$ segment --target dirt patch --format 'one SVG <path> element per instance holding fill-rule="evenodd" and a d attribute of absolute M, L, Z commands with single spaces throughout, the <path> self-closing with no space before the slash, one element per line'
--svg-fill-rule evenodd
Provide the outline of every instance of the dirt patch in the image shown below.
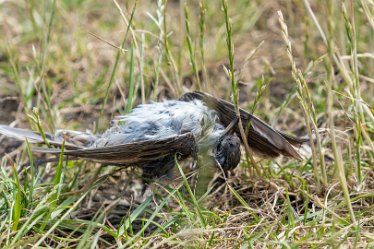
<path fill-rule="evenodd" d="M 17 97 L 5 96 L 0 96 L 0 124 L 7 124 L 15 120 L 17 109 L 18 111 L 19 105 L 18 99 Z"/>
<path fill-rule="evenodd" d="M 8 124 L 15 120 L 16 115 L 19 105 L 17 97 L 8 97 L 10 96 L 4 97 L 5 96 L 1 97 L 0 98 L 0 124 Z M 0 156 L 6 153 L 9 153 L 19 146 L 19 143 L 15 143 L 15 141 L 11 139 L 6 138 L 1 135 L 0 136 Z"/>

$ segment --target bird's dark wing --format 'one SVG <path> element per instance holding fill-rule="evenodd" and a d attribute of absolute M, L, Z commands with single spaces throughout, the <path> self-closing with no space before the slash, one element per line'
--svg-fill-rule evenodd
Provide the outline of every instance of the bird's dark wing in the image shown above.
<path fill-rule="evenodd" d="M 148 140 L 112 146 L 104 147 L 64 150 L 64 155 L 87 159 L 96 162 L 114 165 L 125 166 L 142 166 L 162 159 L 175 153 L 180 154 L 182 158 L 190 156 L 195 156 L 197 148 L 195 138 L 192 133 L 185 133 L 185 134 L 158 140 Z M 57 154 L 61 153 L 61 149 L 41 148 L 34 148 L 33 151 L 36 152 L 52 154 Z"/>
<path fill-rule="evenodd" d="M 247 138 L 248 144 L 254 151 L 263 156 L 274 157 L 281 155 L 293 157 L 297 159 L 301 159 L 300 155 L 293 146 L 299 146 L 310 139 L 303 139 L 288 135 L 283 132 L 273 128 L 255 116 L 240 108 L 240 118 L 241 118 L 244 130 L 247 131 Z M 224 126 L 228 126 L 237 116 L 235 110 L 235 108 L 233 104 L 222 99 L 220 99 L 206 93 L 197 91 L 184 94 L 179 100 L 190 101 L 196 99 L 203 101 L 208 107 L 216 111 L 220 120 Z M 238 136 L 241 137 L 238 124 L 234 129 Z"/>

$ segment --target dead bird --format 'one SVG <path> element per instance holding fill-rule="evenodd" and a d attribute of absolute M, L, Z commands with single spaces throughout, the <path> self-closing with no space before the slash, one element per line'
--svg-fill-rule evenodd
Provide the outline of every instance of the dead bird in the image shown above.
<path fill-rule="evenodd" d="M 205 93 L 196 91 L 182 95 L 179 100 L 170 100 L 139 105 L 126 115 L 116 117 L 112 122 L 111 127 L 103 133 L 96 135 L 86 132 L 63 130 L 58 131 L 54 134 L 45 134 L 45 139 L 37 132 L 0 125 L 0 134 L 22 140 L 27 140 L 32 143 L 47 144 L 58 148 L 34 148 L 33 151 L 42 153 L 55 154 L 61 153 L 60 147 L 65 140 L 65 147 L 63 154 L 68 156 L 85 159 L 106 164 L 122 166 L 137 166 L 143 169 L 144 174 L 149 177 L 159 177 L 166 174 L 175 166 L 175 154 L 180 161 L 191 156 L 195 158 L 201 151 L 205 151 L 224 172 L 234 169 L 239 164 L 241 155 L 240 148 L 242 141 L 240 134 L 234 105 L 224 100 Z M 292 157 L 300 160 L 302 158 L 293 146 L 298 146 L 309 140 L 291 136 L 271 127 L 264 122 L 240 108 L 240 117 L 245 130 L 249 147 L 256 153 L 268 157 L 275 157 L 281 155 Z"/>

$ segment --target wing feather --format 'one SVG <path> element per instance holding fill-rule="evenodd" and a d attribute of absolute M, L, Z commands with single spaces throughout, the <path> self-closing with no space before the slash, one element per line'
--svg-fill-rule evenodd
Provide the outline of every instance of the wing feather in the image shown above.
<path fill-rule="evenodd" d="M 248 132 L 247 138 L 248 144 L 254 151 L 260 154 L 271 157 L 275 157 L 281 154 L 287 156 L 293 157 L 297 159 L 301 159 L 300 155 L 293 146 L 300 145 L 310 139 L 303 139 L 288 135 L 283 132 L 273 128 L 260 119 L 246 111 L 240 108 L 240 115 L 243 125 L 244 130 Z M 206 93 L 197 91 L 184 94 L 180 100 L 189 101 L 196 99 L 203 101 L 208 106 L 216 111 L 223 125 L 228 126 L 236 117 L 235 106 L 231 103 L 222 99 L 217 98 Z M 236 126 L 235 131 L 240 138 L 240 133 L 239 126 Z"/>
<path fill-rule="evenodd" d="M 195 156 L 196 152 L 196 143 L 195 138 L 192 133 L 186 133 L 181 135 L 157 140 L 149 140 L 111 146 L 105 147 L 64 150 L 64 155 L 82 158 L 101 163 L 124 166 L 137 165 L 142 165 L 159 160 L 169 155 L 176 153 L 180 153 L 182 157 Z M 36 152 L 52 154 L 57 154 L 61 153 L 60 149 L 40 148 L 34 148 L 33 151 Z"/>

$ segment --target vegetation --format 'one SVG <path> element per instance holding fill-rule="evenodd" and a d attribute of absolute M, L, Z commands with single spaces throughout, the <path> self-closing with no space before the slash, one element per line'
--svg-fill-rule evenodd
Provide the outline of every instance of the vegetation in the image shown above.
<path fill-rule="evenodd" d="M 139 103 L 178 97 L 184 92 L 199 89 L 224 98 L 250 111 L 278 128 L 294 134 L 313 136 L 313 144 L 299 148 L 306 160 L 300 162 L 286 158 L 268 159 L 253 157 L 247 149 L 240 166 L 220 185 L 212 187 L 202 197 L 194 193 L 193 176 L 179 165 L 175 172 L 176 180 L 159 179 L 143 193 L 138 170 L 99 165 L 91 162 L 66 160 L 61 156 L 57 162 L 39 165 L 37 155 L 32 155 L 29 143 L 21 145 L 0 136 L 0 247 L 5 248 L 41 247 L 66 248 L 164 248 L 175 247 L 220 248 L 304 248 L 329 247 L 372 248 L 374 243 L 374 3 L 370 0 L 323 1 L 319 0 L 259 1 L 234 0 L 210 1 L 163 0 L 153 1 L 46 0 L 42 1 L 0 1 L 0 122 L 29 128 L 42 132 L 52 132 L 59 128 L 100 132 L 107 128 L 113 116 L 126 113 Z"/>

